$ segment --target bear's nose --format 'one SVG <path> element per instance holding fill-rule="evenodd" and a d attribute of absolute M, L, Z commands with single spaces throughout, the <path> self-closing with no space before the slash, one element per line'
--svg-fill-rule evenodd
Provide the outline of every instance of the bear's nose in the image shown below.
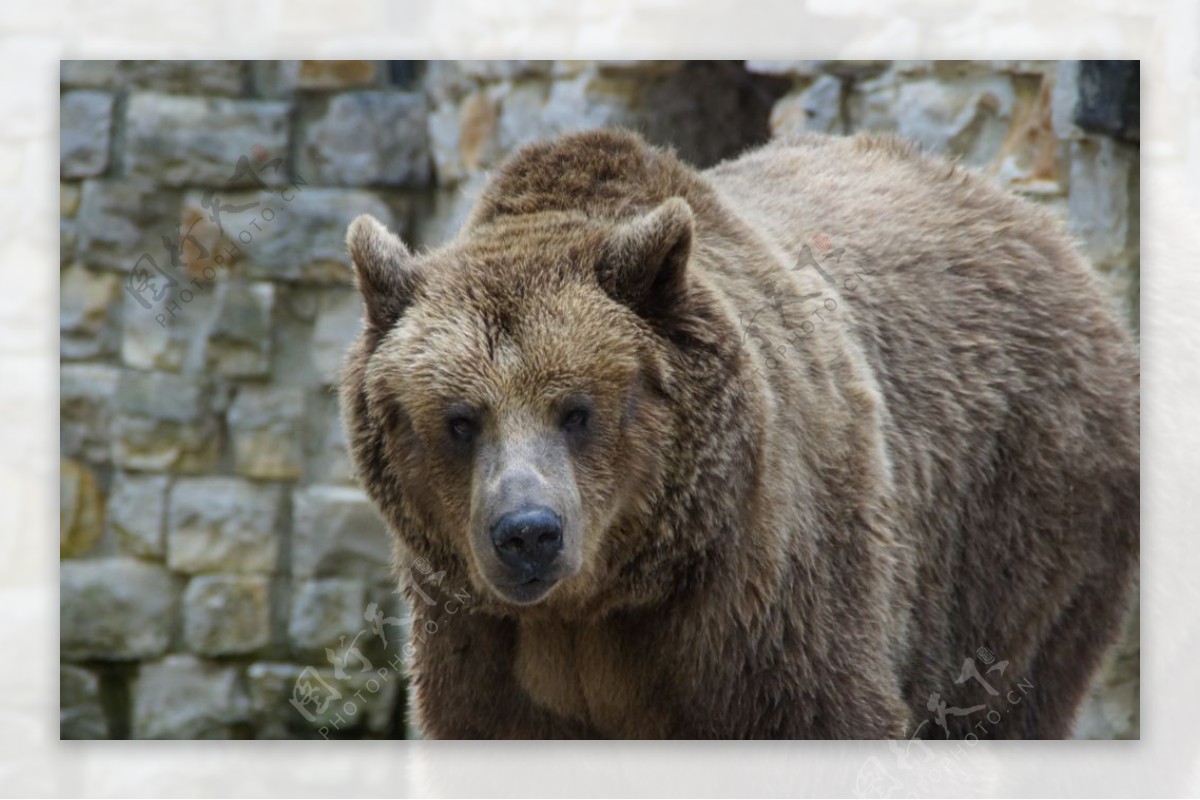
<path fill-rule="evenodd" d="M 564 546 L 561 520 L 557 514 L 545 507 L 532 507 L 506 513 L 492 525 L 491 538 L 501 561 L 512 569 L 520 571 L 524 578 L 541 577 L 540 573 L 550 565 Z"/>

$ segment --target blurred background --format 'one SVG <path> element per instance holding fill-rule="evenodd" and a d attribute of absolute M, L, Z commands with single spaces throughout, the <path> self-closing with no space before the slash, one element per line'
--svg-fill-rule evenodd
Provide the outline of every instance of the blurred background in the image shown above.
<path fill-rule="evenodd" d="M 1139 78 L 1137 62 L 925 61 L 650 62 L 64 61 L 61 65 L 60 307 L 61 503 L 60 721 L 62 738 L 381 738 L 416 734 L 405 721 L 402 640 L 408 620 L 390 572 L 390 539 L 355 481 L 338 420 L 336 371 L 361 318 L 343 242 L 346 225 L 359 213 L 373 213 L 415 247 L 434 246 L 454 234 L 491 168 L 524 142 L 603 124 L 630 127 L 703 167 L 786 132 L 892 131 L 984 171 L 998 183 L 1062 214 L 1136 332 L 1139 291 Z M 1135 605 L 1125 636 L 1082 713 L 1079 737 L 1138 737 L 1138 625 Z"/>

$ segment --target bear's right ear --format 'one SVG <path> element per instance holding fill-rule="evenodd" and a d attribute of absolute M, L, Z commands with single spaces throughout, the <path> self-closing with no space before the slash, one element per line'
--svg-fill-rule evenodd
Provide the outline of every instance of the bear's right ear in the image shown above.
<path fill-rule="evenodd" d="M 598 268 L 601 285 L 610 296 L 647 318 L 667 316 L 685 293 L 687 265 L 691 254 L 694 231 L 694 218 L 691 206 L 681 197 L 671 197 L 647 214 L 620 225 L 610 236 Z"/>
<path fill-rule="evenodd" d="M 363 214 L 356 218 L 349 227 L 346 239 L 349 253 L 354 265 L 355 280 L 363 299 L 368 323 L 381 333 L 390 330 L 411 303 L 421 283 L 420 273 L 414 268 L 412 255 L 402 241 L 371 215 Z"/>

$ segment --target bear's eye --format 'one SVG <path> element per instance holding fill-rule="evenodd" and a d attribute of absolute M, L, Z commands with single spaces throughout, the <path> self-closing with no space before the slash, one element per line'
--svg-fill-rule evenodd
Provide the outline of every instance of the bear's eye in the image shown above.
<path fill-rule="evenodd" d="M 584 407 L 575 407 L 568 410 L 563 417 L 561 425 L 564 430 L 568 432 L 579 432 L 586 429 L 589 419 L 590 414 L 588 409 Z"/>
<path fill-rule="evenodd" d="M 476 430 L 476 425 L 473 419 L 464 415 L 457 415 L 451 417 L 448 421 L 448 430 L 452 438 L 461 442 L 470 442 L 474 437 Z"/>

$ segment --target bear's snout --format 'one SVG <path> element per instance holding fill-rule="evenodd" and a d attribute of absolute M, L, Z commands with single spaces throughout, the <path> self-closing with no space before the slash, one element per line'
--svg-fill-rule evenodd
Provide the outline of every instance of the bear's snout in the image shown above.
<path fill-rule="evenodd" d="M 491 539 L 498 557 L 502 563 L 519 574 L 521 580 L 546 579 L 549 570 L 563 548 L 563 528 L 560 516 L 548 508 L 535 506 L 505 513 L 497 519 L 490 529 Z"/>
<path fill-rule="evenodd" d="M 520 606 L 542 601 L 554 588 L 580 572 L 582 558 L 579 499 L 564 444 L 550 436 L 526 438 L 509 434 L 494 445 L 483 443 L 479 451 L 470 526 L 470 545 L 479 576 L 501 599 Z"/>

